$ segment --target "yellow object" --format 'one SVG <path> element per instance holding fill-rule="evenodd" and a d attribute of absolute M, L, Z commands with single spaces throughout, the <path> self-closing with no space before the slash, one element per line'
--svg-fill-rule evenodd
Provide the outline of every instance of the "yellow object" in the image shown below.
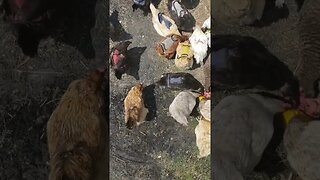
<path fill-rule="evenodd" d="M 287 126 L 289 122 L 295 117 L 299 117 L 301 120 L 305 120 L 306 121 L 310 119 L 309 117 L 299 110 L 295 109 L 292 109 L 288 110 L 284 112 L 283 112 L 282 116 L 283 114 L 284 121 Z"/>
<path fill-rule="evenodd" d="M 182 43 L 182 47 L 181 52 L 182 55 L 188 55 L 190 50 L 191 46 L 187 41 L 186 43 Z"/>
<path fill-rule="evenodd" d="M 199 102 L 200 101 L 205 98 L 205 97 L 201 95 L 197 98 L 199 98 Z"/>

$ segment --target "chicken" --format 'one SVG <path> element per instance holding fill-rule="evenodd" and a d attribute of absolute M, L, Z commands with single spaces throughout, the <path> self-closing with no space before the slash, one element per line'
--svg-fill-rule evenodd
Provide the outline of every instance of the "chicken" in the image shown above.
<path fill-rule="evenodd" d="M 189 40 L 191 44 L 192 49 L 193 47 L 194 57 L 195 59 L 197 64 L 203 64 L 203 61 L 206 56 L 207 56 L 208 46 L 208 40 L 206 35 L 204 34 L 199 26 L 196 26 L 194 30 L 194 31 L 189 39 Z"/>
<path fill-rule="evenodd" d="M 193 16 L 192 15 L 182 3 L 177 0 L 169 0 L 168 5 L 169 12 L 171 16 L 175 22 L 179 30 L 188 32 L 192 32 L 193 28 L 195 24 L 195 20 Z"/>
<path fill-rule="evenodd" d="M 170 105 L 169 108 L 169 112 L 172 117 L 179 123 L 185 126 L 189 125 L 187 119 L 193 110 L 196 104 L 196 98 L 201 94 L 189 91 L 183 91 L 178 94 Z"/>
<path fill-rule="evenodd" d="M 299 83 L 297 79 L 286 65 L 271 53 L 258 41 L 252 37 L 235 35 L 214 35 L 212 41 L 213 42 L 212 53 L 213 64 L 211 65 L 213 73 L 212 80 L 212 88 L 216 90 L 256 88 L 267 90 L 281 90 L 285 96 L 287 96 L 297 103 L 299 102 Z"/>
<path fill-rule="evenodd" d="M 177 51 L 175 58 L 175 64 L 178 68 L 186 70 L 191 69 L 193 66 L 193 50 L 192 50 L 190 42 L 188 40 L 180 43 L 179 43 L 176 51 Z"/>
<path fill-rule="evenodd" d="M 106 149 L 108 124 L 106 119 L 105 98 L 101 85 L 105 73 L 97 70 L 86 77 L 72 82 L 62 97 L 58 105 L 50 117 L 47 124 L 47 129 L 48 147 L 50 158 L 50 171 L 49 180 L 76 179 L 97 180 L 106 178 L 107 166 L 107 159 Z"/>
<path fill-rule="evenodd" d="M 157 33 L 161 36 L 166 37 L 171 34 L 181 35 L 179 31 L 177 26 L 174 21 L 167 16 L 162 13 L 157 9 L 155 7 L 151 2 L 150 4 L 150 8 L 152 15 L 152 22 L 155 29 Z"/>
<path fill-rule="evenodd" d="M 111 49 L 110 58 L 110 63 L 117 79 L 121 79 L 123 73 L 124 74 L 128 69 L 128 65 L 127 54 L 127 50 L 128 46 L 132 43 L 129 41 L 124 41 L 119 43 Z"/>
<path fill-rule="evenodd" d="M 125 117 L 125 121 L 127 128 L 131 129 L 135 126 L 137 126 L 144 122 L 147 114 L 149 112 L 147 108 L 145 108 L 143 96 L 143 84 L 141 83 L 132 87 L 125 99 L 124 102 Z"/>
<path fill-rule="evenodd" d="M 151 0 L 133 0 L 133 2 L 134 4 L 132 5 L 133 13 L 136 9 L 141 8 L 139 9 L 143 10 L 144 15 L 147 16 L 150 11 L 149 7 L 150 1 Z"/>
<path fill-rule="evenodd" d="M 320 125 L 320 121 L 318 120 L 311 121 L 308 119 L 301 117 L 295 117 L 290 120 L 288 125 L 286 128 L 284 136 L 284 144 L 287 154 L 287 158 L 291 167 L 295 170 L 300 177 L 305 180 L 316 180 L 320 179 L 320 171 L 319 173 L 320 163 L 319 161 L 320 157 L 320 151 L 319 153 L 320 145 L 320 137 L 319 133 Z"/>
<path fill-rule="evenodd" d="M 212 119 L 211 118 L 211 100 L 204 97 L 203 96 L 200 100 L 199 105 L 200 112 L 203 117 L 208 120 Z"/>
<path fill-rule="evenodd" d="M 260 94 L 245 94 L 243 95 L 235 95 L 229 96 L 220 101 L 218 105 L 212 110 L 213 128 L 214 136 L 212 142 L 213 150 L 212 154 L 215 161 L 213 165 L 215 169 L 213 179 L 232 179 L 243 180 L 245 175 L 251 172 L 259 162 L 265 149 L 272 137 L 273 131 L 273 118 L 276 113 L 284 111 L 285 103 L 283 101 Z"/>
<path fill-rule="evenodd" d="M 181 89 L 183 90 L 187 90 L 191 89 L 194 90 L 198 90 L 203 91 L 204 88 L 203 87 L 201 83 L 190 74 L 188 73 L 179 72 L 181 73 L 168 73 L 162 74 L 160 80 L 156 82 L 156 84 L 177 90 Z"/>
<path fill-rule="evenodd" d="M 181 36 L 173 34 L 168 36 L 161 41 L 161 43 L 158 43 L 155 48 L 159 56 L 163 56 L 167 58 L 168 59 L 170 59 L 174 57 L 177 47 L 180 42 L 184 41 L 189 38 L 186 36 Z"/>
<path fill-rule="evenodd" d="M 209 19 L 206 19 L 201 28 L 201 29 L 205 34 L 208 40 L 208 47 L 211 47 L 211 17 L 207 18 Z"/>
<path fill-rule="evenodd" d="M 211 122 L 205 118 L 203 117 L 201 117 L 200 121 L 199 119 L 199 124 L 197 125 L 195 129 L 196 141 L 197 146 L 199 150 L 199 153 L 198 158 L 202 158 L 207 156 L 210 155 L 211 149 Z"/>

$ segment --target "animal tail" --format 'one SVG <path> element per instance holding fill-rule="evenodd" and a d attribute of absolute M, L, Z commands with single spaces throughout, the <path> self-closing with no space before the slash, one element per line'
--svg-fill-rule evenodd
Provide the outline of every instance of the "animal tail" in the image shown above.
<path fill-rule="evenodd" d="M 128 129 L 132 129 L 134 125 L 135 125 L 138 120 L 139 116 L 138 113 L 139 115 L 139 111 L 137 107 L 133 107 L 128 110 L 128 114 L 126 118 L 126 126 Z"/>
<path fill-rule="evenodd" d="M 51 160 L 50 165 L 50 171 L 49 180 L 71 180 L 75 179 L 80 180 L 85 180 L 90 179 L 90 177 L 92 173 L 93 158 L 90 153 L 89 148 L 87 145 L 80 143 L 76 145 L 71 145 L 68 149 L 64 151 L 60 151 L 54 154 Z"/>
<path fill-rule="evenodd" d="M 153 3 L 152 4 L 151 2 L 149 6 L 152 13 L 153 14 L 157 14 L 158 10 L 156 8 Z"/>

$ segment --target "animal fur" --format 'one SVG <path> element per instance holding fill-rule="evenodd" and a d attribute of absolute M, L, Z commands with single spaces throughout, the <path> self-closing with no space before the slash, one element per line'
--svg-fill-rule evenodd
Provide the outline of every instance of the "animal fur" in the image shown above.
<path fill-rule="evenodd" d="M 211 122 L 203 117 L 202 117 L 195 129 L 196 141 L 197 146 L 199 150 L 199 153 L 198 158 L 206 157 L 206 156 L 210 155 L 211 149 Z"/>
<path fill-rule="evenodd" d="M 202 99 L 201 101 L 200 99 L 199 106 L 200 112 L 202 116 L 206 119 L 210 121 L 211 117 L 211 100 L 209 99 Z"/>
<path fill-rule="evenodd" d="M 287 152 L 287 158 L 291 167 L 295 170 L 302 179 L 307 180 L 316 180 L 320 179 L 320 161 L 319 163 L 320 155 L 319 151 L 320 147 L 320 137 L 319 133 L 320 125 L 320 121 L 312 121 L 308 122 L 301 120 L 303 119 L 295 118 L 290 121 L 285 131 L 284 138 L 284 145 Z"/>
<path fill-rule="evenodd" d="M 199 26 L 196 26 L 194 31 L 189 39 L 190 42 L 193 49 L 194 54 L 194 58 L 195 58 L 197 64 L 203 63 L 204 58 L 206 57 L 208 48 L 208 40 L 206 35 L 204 34 Z"/>
<path fill-rule="evenodd" d="M 148 113 L 149 112 L 147 108 L 145 108 L 143 96 L 142 92 L 143 88 L 143 84 L 141 83 L 132 87 L 125 99 L 124 102 L 125 117 L 125 121 L 127 128 L 131 129 L 132 128 L 139 125 L 145 121 L 146 116 Z"/>
<path fill-rule="evenodd" d="M 186 70 L 191 69 L 193 66 L 193 50 L 189 41 L 186 41 L 179 43 L 176 50 L 177 51 L 175 59 L 175 64 L 178 68 Z M 183 46 L 187 46 L 191 47 L 188 49 L 190 49 L 188 54 L 183 54 Z"/>
<path fill-rule="evenodd" d="M 161 43 L 160 43 L 157 44 L 155 48 L 159 56 L 164 57 L 168 59 L 172 59 L 174 56 L 179 43 L 184 41 L 189 38 L 186 36 L 181 36 L 173 34 L 166 37 L 167 38 L 162 39 Z M 167 49 L 163 49 L 160 44 L 164 41 L 168 39 L 169 38 L 173 39 L 174 42 L 173 43 L 170 47 L 167 47 Z"/>
<path fill-rule="evenodd" d="M 205 21 L 201 27 L 201 29 L 205 34 L 208 40 L 208 46 L 210 49 L 211 45 L 211 17 L 209 17 L 209 18 L 205 20 Z"/>
<path fill-rule="evenodd" d="M 157 33 L 161 36 L 165 37 L 171 34 L 181 35 L 181 34 L 178 29 L 177 25 L 175 24 L 174 20 L 173 20 L 167 16 L 163 14 L 157 9 L 156 8 L 151 2 L 150 4 L 150 8 L 152 15 L 152 22 L 155 29 Z M 159 18 L 159 14 L 164 20 L 165 21 L 160 21 Z M 166 22 L 171 24 L 167 26 Z"/>
<path fill-rule="evenodd" d="M 243 180 L 243 178 L 246 174 L 250 173 L 259 162 L 265 149 L 272 137 L 273 131 L 273 118 L 275 114 L 284 110 L 284 103 L 276 99 L 266 97 L 256 94 L 244 94 L 246 95 L 229 96 L 220 101 L 218 105 L 212 110 L 213 128 L 214 136 L 212 136 L 213 156 L 214 161 L 213 168 L 214 174 L 213 179 L 232 179 Z"/>
<path fill-rule="evenodd" d="M 196 98 L 201 94 L 191 92 L 189 91 L 183 91 L 178 94 L 170 105 L 169 108 L 169 112 L 174 119 L 179 123 L 185 126 L 189 125 L 188 124 L 187 118 L 188 118 L 194 108 L 196 104 Z"/>
<path fill-rule="evenodd" d="M 61 99 L 58 105 L 51 116 L 47 124 L 47 128 L 48 146 L 50 158 L 50 171 L 49 180 L 63 180 L 68 179 L 91 180 L 105 179 L 107 170 L 107 156 L 106 152 L 107 134 L 107 124 L 105 112 L 105 97 L 101 88 L 101 84 L 104 73 L 97 71 L 95 71 L 85 78 L 76 80 L 71 83 Z"/>
<path fill-rule="evenodd" d="M 114 72 L 117 79 L 121 79 L 122 75 L 128 70 L 129 66 L 129 65 L 127 57 L 127 50 L 128 46 L 133 42 L 130 41 L 122 41 L 114 46 L 111 50 L 110 55 L 110 64 Z"/>
<path fill-rule="evenodd" d="M 213 12 L 212 16 L 218 19 L 230 19 L 230 18 L 238 20 L 241 25 L 249 25 L 253 24 L 255 20 L 259 20 L 262 17 L 264 9 L 266 2 L 266 0 L 216 0 L 215 3 L 215 8 L 213 8 Z"/>
<path fill-rule="evenodd" d="M 52 17 L 57 10 L 57 4 L 50 0 L 35 1 L 27 0 L 3 0 L 1 6 L 3 8 L 4 16 L 3 15 L 4 20 L 12 25 L 14 33 L 17 37 L 17 43 L 21 48 L 24 54 L 32 57 L 37 54 L 38 45 L 41 39 L 46 37 L 49 35 L 52 23 Z"/>
<path fill-rule="evenodd" d="M 313 92 L 313 84 L 316 80 L 320 78 L 320 60 L 319 62 L 320 56 L 320 29 L 319 27 L 320 23 L 320 19 L 318 18 L 320 14 L 320 4 L 318 0 L 306 0 L 301 10 L 300 15 L 300 19 L 298 25 L 299 39 L 299 43 L 301 58 L 298 62 L 296 68 L 294 72 L 298 78 L 303 89 L 308 96 L 314 96 Z"/>
<path fill-rule="evenodd" d="M 213 44 L 212 50 L 213 50 L 212 54 L 214 60 L 211 66 L 213 71 L 212 82 L 213 88 L 216 90 L 253 88 L 257 88 L 270 91 L 281 89 L 283 94 L 289 97 L 296 102 L 299 102 L 299 97 L 300 93 L 299 88 L 299 83 L 297 79 L 290 70 L 286 64 L 285 64 L 276 57 L 257 40 L 251 37 L 235 35 L 214 35 L 212 40 Z"/>

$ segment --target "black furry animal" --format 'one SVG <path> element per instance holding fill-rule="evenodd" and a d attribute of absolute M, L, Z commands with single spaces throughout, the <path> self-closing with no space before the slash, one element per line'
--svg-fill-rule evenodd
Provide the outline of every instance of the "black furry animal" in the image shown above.
<path fill-rule="evenodd" d="M 171 16 L 175 22 L 178 27 L 178 29 L 184 31 L 188 32 L 192 32 L 195 25 L 195 20 L 193 16 L 192 15 L 182 3 L 177 0 L 169 0 L 168 5 L 169 12 Z"/>
<path fill-rule="evenodd" d="M 124 74 L 127 70 L 128 68 L 127 51 L 128 46 L 132 43 L 129 41 L 124 41 L 119 43 L 111 49 L 110 58 L 110 63 L 117 79 L 121 79 L 123 73 Z"/>
<path fill-rule="evenodd" d="M 32 57 L 38 54 L 38 46 L 41 40 L 47 38 L 49 36 L 60 42 L 66 43 L 75 47 L 87 58 L 91 58 L 95 57 L 95 52 L 92 44 L 92 40 L 90 32 L 91 28 L 95 25 L 95 10 L 96 0 L 78 0 L 80 1 L 72 0 L 67 1 L 59 0 L 3 0 L 1 6 L 4 15 L 3 16 L 4 21 L 11 25 L 13 32 L 16 36 L 18 45 L 22 50 L 25 55 Z"/>
<path fill-rule="evenodd" d="M 257 40 L 251 37 L 235 35 L 215 35 L 212 40 L 213 44 L 212 51 L 213 49 L 213 55 L 212 72 L 213 70 L 212 83 L 213 89 L 218 90 L 243 89 L 250 88 L 256 88 L 266 90 L 282 90 L 283 95 L 291 97 L 298 102 L 299 90 L 299 83 L 293 74 L 285 64 L 272 54 Z"/>
<path fill-rule="evenodd" d="M 58 3 L 52 0 L 37 0 L 33 1 L 29 0 L 3 0 L 1 7 L 4 14 L 3 17 L 4 21 L 10 23 L 15 31 L 14 32 L 17 37 L 18 44 L 22 49 L 23 53 L 29 56 L 34 56 L 37 52 L 38 45 L 41 39 L 47 36 L 50 32 L 50 28 L 52 28 L 52 22 L 58 9 Z"/>
<path fill-rule="evenodd" d="M 133 12 L 139 8 L 143 11 L 144 15 L 145 16 L 149 15 L 147 14 L 151 12 L 149 8 L 150 2 L 150 0 L 133 0 L 133 4 L 134 3 L 132 6 Z"/>
<path fill-rule="evenodd" d="M 195 90 L 199 90 L 202 92 L 204 89 L 203 85 L 189 73 L 184 73 L 180 72 L 178 73 L 166 73 L 162 75 L 160 79 L 157 83 L 158 84 L 162 86 L 166 86 L 166 87 L 178 90 L 188 90 L 190 89 Z"/>

